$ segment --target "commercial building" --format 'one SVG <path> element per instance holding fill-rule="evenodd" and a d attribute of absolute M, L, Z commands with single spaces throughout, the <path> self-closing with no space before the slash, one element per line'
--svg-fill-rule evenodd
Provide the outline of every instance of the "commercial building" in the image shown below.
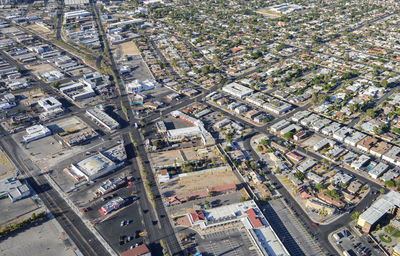
<path fill-rule="evenodd" d="M 144 243 L 133 248 L 123 252 L 119 255 L 124 256 L 150 256 L 152 255 L 149 249 Z"/>
<path fill-rule="evenodd" d="M 270 130 L 275 133 L 278 133 L 279 132 L 284 128 L 290 125 L 291 123 L 288 121 L 284 119 L 276 123 L 271 126 L 270 125 Z"/>
<path fill-rule="evenodd" d="M 82 19 L 90 16 L 90 14 L 88 11 L 84 10 L 77 10 L 75 11 L 65 12 L 63 18 L 64 16 L 64 23 L 71 23 L 76 22 Z"/>
<path fill-rule="evenodd" d="M 24 135 L 23 138 L 24 142 L 26 143 L 51 135 L 52 133 L 46 126 L 42 125 L 35 125 L 26 129 L 27 135 Z"/>
<path fill-rule="evenodd" d="M 139 93 L 141 92 L 150 90 L 161 87 L 161 84 L 157 82 L 157 81 L 153 79 L 143 81 L 135 80 L 129 83 L 126 83 L 126 89 L 128 93 Z"/>
<path fill-rule="evenodd" d="M 87 109 L 86 113 L 88 114 L 89 118 L 90 117 L 95 121 L 101 126 L 104 127 L 110 131 L 114 130 L 119 128 L 119 123 L 98 107 L 93 107 L 95 108 Z"/>
<path fill-rule="evenodd" d="M 44 109 L 44 111 L 51 111 L 57 109 L 62 108 L 62 103 L 59 101 L 54 97 L 46 97 L 41 99 L 37 101 L 38 105 Z"/>
<path fill-rule="evenodd" d="M 119 145 L 104 152 L 100 152 L 94 155 L 80 161 L 76 163 L 71 164 L 70 168 L 65 168 L 66 173 L 67 172 L 77 180 L 85 179 L 89 181 L 94 180 L 111 172 L 124 165 L 126 157 L 125 151 L 123 145 Z"/>
<path fill-rule="evenodd" d="M 330 205 L 322 201 L 317 198 L 314 198 L 307 200 L 305 206 L 308 208 L 313 209 L 318 211 L 322 209 L 324 209 L 326 210 L 328 215 L 330 215 L 334 213 L 335 212 L 335 208 L 330 206 Z"/>
<path fill-rule="evenodd" d="M 118 178 L 112 178 L 105 181 L 103 183 L 97 190 L 95 194 L 97 195 L 95 196 L 100 196 L 111 192 L 121 187 L 126 183 L 126 179 L 121 177 L 116 177 Z"/>
<path fill-rule="evenodd" d="M 380 199 L 375 202 L 364 212 L 359 216 L 357 223 L 362 229 L 364 232 L 368 232 L 378 223 L 380 219 L 387 215 L 391 216 L 395 213 L 397 209 L 400 205 L 400 193 L 399 193 L 392 190 L 386 194 Z"/>
<path fill-rule="evenodd" d="M 270 102 L 268 102 L 264 103 L 262 107 L 268 111 L 274 114 L 279 115 L 283 114 L 289 111 L 292 107 L 292 105 L 283 101 L 276 99 L 271 99 Z"/>
<path fill-rule="evenodd" d="M 247 96 L 248 96 L 254 92 L 254 90 L 239 84 L 235 82 L 223 86 L 222 91 L 231 95 L 238 98 L 243 99 Z"/>
<path fill-rule="evenodd" d="M 235 223 L 242 223 L 248 234 L 259 255 L 277 255 L 284 256 L 289 254 L 285 247 L 280 240 L 274 231 L 261 211 L 253 200 L 243 202 L 205 210 L 192 211 L 187 215 L 192 226 L 198 226 L 201 230 L 206 230 L 210 228 L 216 228 Z"/>
<path fill-rule="evenodd" d="M 81 82 L 77 82 L 79 83 L 75 83 L 69 84 L 59 88 L 60 91 L 69 98 L 73 100 L 77 101 L 96 96 L 96 94 L 92 87 L 88 85 Z"/>
<path fill-rule="evenodd" d="M 179 118 L 195 126 L 192 127 L 182 128 L 170 130 L 167 131 L 167 139 L 172 142 L 179 141 L 186 138 L 189 139 L 199 137 L 205 145 L 211 145 L 215 144 L 215 140 L 212 136 L 204 127 L 203 122 L 197 119 L 192 117 L 185 114 L 180 111 L 171 111 L 171 115 L 176 118 Z"/>
<path fill-rule="evenodd" d="M 17 105 L 13 103 L 11 103 L 9 102 L 3 99 L 3 100 L 0 101 L 0 111 L 15 107 Z"/>
<path fill-rule="evenodd" d="M 106 215 L 115 210 L 119 209 L 119 208 L 127 201 L 121 197 L 118 197 L 110 201 L 101 207 L 99 211 L 104 215 Z"/>
<path fill-rule="evenodd" d="M 0 181 L 0 199 L 3 198 L 8 197 L 13 202 L 17 201 L 26 197 L 30 195 L 30 191 L 29 187 L 25 184 L 23 184 L 18 180 L 14 178 L 11 178 Z"/>
<path fill-rule="evenodd" d="M 159 133 L 166 133 L 167 131 L 166 125 L 165 125 L 164 121 L 159 121 L 155 123 L 158 134 Z"/>

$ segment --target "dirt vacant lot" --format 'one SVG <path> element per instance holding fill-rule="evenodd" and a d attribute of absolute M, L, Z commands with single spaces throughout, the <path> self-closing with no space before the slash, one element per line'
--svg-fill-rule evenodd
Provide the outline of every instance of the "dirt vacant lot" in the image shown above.
<path fill-rule="evenodd" d="M 128 41 L 130 42 L 126 42 L 116 45 L 115 50 L 116 51 L 117 51 L 122 55 L 120 56 L 131 55 L 139 55 L 140 53 L 136 45 L 133 41 Z"/>
<path fill-rule="evenodd" d="M 15 168 L 3 151 L 0 150 L 0 180 L 2 180 L 8 178 L 9 178 L 14 175 Z"/>
<path fill-rule="evenodd" d="M 162 188 L 163 194 L 166 196 L 179 195 L 183 195 L 192 193 L 198 191 L 205 190 L 208 188 L 225 185 L 234 184 L 238 184 L 239 182 L 236 177 L 230 169 L 226 169 L 224 170 L 220 170 L 209 172 L 202 174 L 184 177 L 166 184 Z"/>
<path fill-rule="evenodd" d="M 49 29 L 42 26 L 35 24 L 31 24 L 33 25 L 29 25 L 27 28 L 32 30 L 43 35 L 43 34 L 47 34 L 51 33 L 51 29 L 50 31 Z"/>

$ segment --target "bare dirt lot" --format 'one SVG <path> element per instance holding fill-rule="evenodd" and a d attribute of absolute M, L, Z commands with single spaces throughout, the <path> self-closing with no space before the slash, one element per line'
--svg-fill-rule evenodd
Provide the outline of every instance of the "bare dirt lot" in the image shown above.
<path fill-rule="evenodd" d="M 186 148 L 182 150 L 171 150 L 162 152 L 152 153 L 150 154 L 150 158 L 153 166 L 156 167 L 171 165 L 173 166 L 176 163 L 181 163 L 185 161 L 190 161 L 199 160 L 203 158 L 207 158 L 210 159 L 219 157 L 215 152 L 215 147 L 210 147 L 208 148 Z"/>
<path fill-rule="evenodd" d="M 40 26 L 36 24 L 31 24 L 33 25 L 29 25 L 27 28 L 43 35 L 45 35 L 51 33 L 51 29 L 50 31 L 49 29 L 42 26 Z"/>
<path fill-rule="evenodd" d="M 126 42 L 116 45 L 114 51 L 118 51 L 118 54 L 122 56 L 129 55 L 139 55 L 140 53 L 136 45 L 133 41 L 129 41 L 131 42 Z"/>
<path fill-rule="evenodd" d="M 162 194 L 168 194 L 183 195 L 192 193 L 198 191 L 204 190 L 211 187 L 219 186 L 223 185 L 234 184 L 232 183 L 238 184 L 239 182 L 236 177 L 230 169 L 223 170 L 219 170 L 191 176 L 180 178 L 178 180 L 170 182 L 162 186 Z"/>
<path fill-rule="evenodd" d="M 0 150 L 0 180 L 2 180 L 14 175 L 14 171 L 16 170 L 15 166 L 13 165 L 3 151 Z"/>
<path fill-rule="evenodd" d="M 40 74 L 44 72 L 48 72 L 54 70 L 55 70 L 55 68 L 49 64 L 40 64 L 38 65 L 31 65 L 27 66 L 28 69 L 32 69 L 34 74 Z"/>

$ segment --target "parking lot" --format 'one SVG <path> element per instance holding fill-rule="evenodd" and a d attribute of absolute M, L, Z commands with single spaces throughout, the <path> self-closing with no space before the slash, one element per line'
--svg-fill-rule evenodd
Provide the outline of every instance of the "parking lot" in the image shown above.
<path fill-rule="evenodd" d="M 373 242 L 369 237 L 367 238 L 357 236 L 351 229 L 347 228 L 342 228 L 333 233 L 333 239 L 336 243 L 336 245 L 340 251 L 348 251 L 350 255 L 354 253 L 353 255 L 385 255 Z"/>
<path fill-rule="evenodd" d="M 113 215 L 110 212 L 110 217 L 96 225 L 96 228 L 110 245 L 112 248 L 118 252 L 122 252 L 128 250 L 132 246 L 145 242 L 146 237 L 141 237 L 140 234 L 141 232 L 145 231 L 144 226 L 141 215 L 142 214 L 138 202 L 134 202 L 129 205 L 121 209 L 118 213 Z M 129 224 L 121 225 L 122 221 L 129 221 Z M 91 211 L 98 211 L 97 207 Z M 122 243 L 120 239 L 122 239 Z"/>
<path fill-rule="evenodd" d="M 292 255 L 310 255 L 314 256 L 323 255 L 323 253 L 318 245 L 309 235 L 302 225 L 298 221 L 289 211 L 289 209 L 285 206 L 281 200 L 273 200 L 268 203 L 265 208 L 267 219 L 270 223 L 274 229 L 277 234 L 282 238 L 283 237 L 282 241 L 288 250 Z"/>
<path fill-rule="evenodd" d="M 216 256 L 220 255 L 227 256 L 257 255 L 252 244 L 245 232 L 241 230 L 231 229 L 232 230 L 221 231 L 205 235 L 203 239 L 197 239 L 198 246 L 199 250 L 203 255 L 212 256 Z M 250 247 L 253 247 L 253 250 L 250 250 Z"/>
<path fill-rule="evenodd" d="M 135 55 L 130 57 L 128 61 L 117 63 L 120 65 L 127 65 L 131 66 L 133 70 L 130 72 L 124 74 L 123 76 L 125 81 L 131 81 L 137 79 L 141 81 L 153 78 L 146 64 L 142 59 L 140 55 Z"/>

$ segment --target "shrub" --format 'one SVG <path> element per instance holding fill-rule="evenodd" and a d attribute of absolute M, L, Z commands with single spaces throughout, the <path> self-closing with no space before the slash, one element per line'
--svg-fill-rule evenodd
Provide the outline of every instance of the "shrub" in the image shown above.
<path fill-rule="evenodd" d="M 387 235 L 383 234 L 382 234 L 378 236 L 380 237 L 379 238 L 384 242 L 387 243 L 391 243 L 392 241 L 391 237 Z"/>

